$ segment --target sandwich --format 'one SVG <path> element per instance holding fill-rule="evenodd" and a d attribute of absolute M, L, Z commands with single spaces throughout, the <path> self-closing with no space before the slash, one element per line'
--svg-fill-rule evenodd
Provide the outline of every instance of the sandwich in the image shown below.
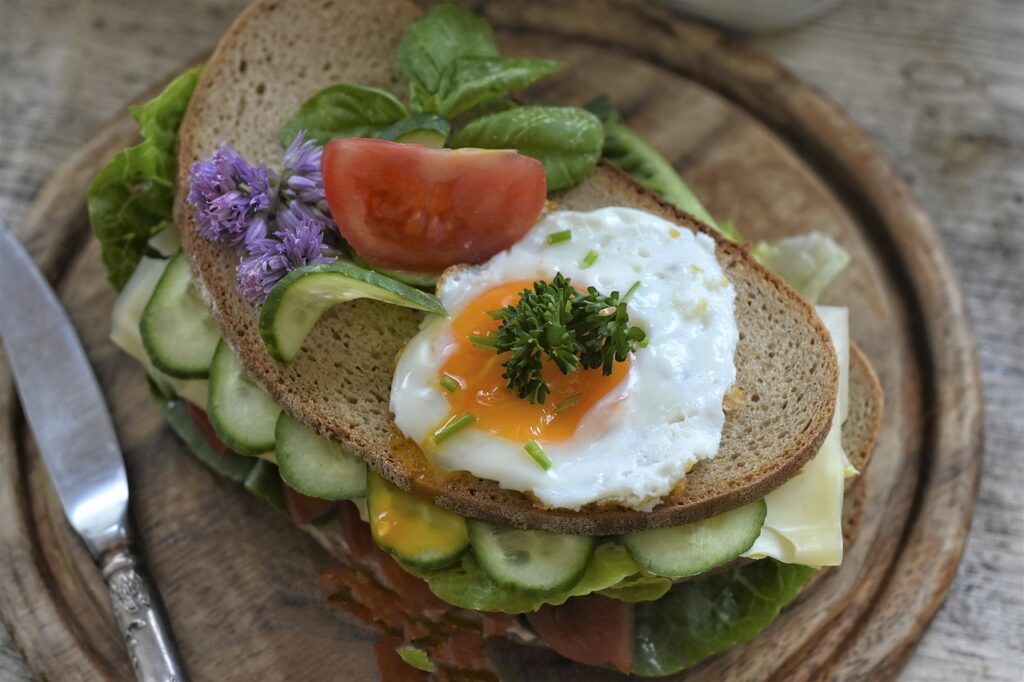
<path fill-rule="evenodd" d="M 179 75 L 154 100 L 133 109 L 143 141 L 117 155 L 89 186 L 88 207 L 112 285 L 120 290 L 111 338 L 144 366 L 154 396 L 190 450 L 213 470 L 284 510 L 336 556 L 339 565 L 319 576 L 329 598 L 380 632 L 378 651 L 385 679 L 414 673 L 452 679 L 495 675 L 484 642 L 504 640 L 548 648 L 573 661 L 646 677 L 675 674 L 756 636 L 822 570 L 838 564 L 857 524 L 856 501 L 879 429 L 882 394 L 867 357 L 850 341 L 847 309 L 814 304 L 849 258 L 830 237 L 815 233 L 750 245 L 735 226 L 714 219 L 659 153 L 629 128 L 601 92 L 585 105 L 530 101 L 528 87 L 563 67 L 556 59 L 503 57 L 487 22 L 455 3 L 423 9 L 408 2 L 257 0 L 240 16 L 206 62 Z"/>

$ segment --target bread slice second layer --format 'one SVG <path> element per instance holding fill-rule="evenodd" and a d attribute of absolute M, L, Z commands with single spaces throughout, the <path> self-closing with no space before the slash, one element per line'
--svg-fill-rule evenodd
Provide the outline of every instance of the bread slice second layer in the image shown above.
<path fill-rule="evenodd" d="M 447 475 L 432 468 L 422 453 L 396 436 L 388 405 L 394 358 L 416 330 L 421 316 L 409 310 L 363 300 L 337 306 L 320 320 L 291 365 L 271 359 L 258 333 L 258 311 L 238 294 L 235 277 L 238 255 L 234 250 L 202 240 L 184 198 L 189 167 L 224 141 L 234 145 L 244 156 L 274 163 L 279 158 L 278 129 L 304 99 L 334 82 L 357 82 L 403 93 L 394 60 L 403 28 L 417 13 L 415 6 L 401 0 L 364 3 L 342 0 L 309 6 L 296 0 L 258 0 L 236 21 L 208 61 L 181 130 L 176 216 L 197 285 L 229 343 L 247 371 L 288 413 L 361 456 L 382 476 L 460 514 L 524 528 L 603 535 L 683 523 L 720 513 L 761 497 L 796 474 L 817 451 L 829 428 L 837 394 L 837 361 L 826 330 L 808 303 L 752 259 L 744 247 L 717 239 L 717 256 L 737 290 L 736 315 L 741 337 L 736 351 L 737 385 L 747 397 L 745 405 L 727 414 L 719 455 L 694 467 L 681 487 L 651 513 L 605 506 L 576 510 L 538 509 L 527 496 L 464 473 Z M 622 205 L 649 211 L 691 230 L 709 232 L 692 218 L 667 205 L 613 167 L 602 164 L 578 187 L 553 198 L 562 209 L 585 210 Z"/>

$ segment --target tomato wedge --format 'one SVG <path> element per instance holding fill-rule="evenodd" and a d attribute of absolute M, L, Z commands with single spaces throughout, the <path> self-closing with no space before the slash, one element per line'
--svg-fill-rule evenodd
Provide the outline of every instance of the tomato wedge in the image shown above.
<path fill-rule="evenodd" d="M 364 260 L 378 267 L 415 272 L 439 272 L 451 265 L 482 262 L 518 241 L 538 220 L 546 200 L 546 180 L 542 163 L 516 152 L 474 149 L 432 149 L 417 145 L 362 138 L 348 138 L 330 141 L 321 160 L 327 202 L 344 238 Z"/>

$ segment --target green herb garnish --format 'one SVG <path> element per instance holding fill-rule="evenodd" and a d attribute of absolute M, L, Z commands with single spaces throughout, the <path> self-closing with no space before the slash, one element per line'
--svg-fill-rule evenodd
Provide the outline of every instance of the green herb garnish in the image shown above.
<path fill-rule="evenodd" d="M 472 413 L 467 413 L 449 422 L 437 430 L 433 435 L 434 442 L 437 444 L 450 437 L 459 431 L 476 422 L 477 418 Z"/>
<path fill-rule="evenodd" d="M 598 253 L 594 250 L 590 250 L 583 259 L 581 264 L 583 268 L 589 268 L 597 261 L 598 257 Z"/>
<path fill-rule="evenodd" d="M 530 440 L 524 445 L 524 449 L 539 466 L 546 471 L 551 468 L 552 464 L 550 459 L 539 444 L 535 440 Z"/>
<path fill-rule="evenodd" d="M 577 393 L 570 396 L 555 405 L 556 412 L 562 412 L 569 409 L 577 404 L 581 397 L 581 394 Z"/>
<path fill-rule="evenodd" d="M 563 374 L 568 375 L 580 369 L 602 369 L 603 375 L 611 374 L 614 363 L 624 361 L 646 338 L 645 332 L 637 326 L 629 326 L 627 306 L 628 299 L 639 285 L 639 281 L 622 298 L 617 290 L 606 296 L 590 286 L 585 294 L 574 288 L 570 279 L 558 273 L 551 282 L 536 281 L 531 289 L 522 290 L 518 304 L 501 309 L 502 324 L 497 331 L 484 337 L 475 336 L 470 339 L 475 346 L 512 354 L 503 364 L 508 387 L 520 397 L 534 403 L 543 403 L 550 390 L 542 375 L 545 359 L 553 363 Z"/>
<path fill-rule="evenodd" d="M 572 231 L 568 229 L 558 232 L 552 233 L 547 236 L 547 243 L 550 245 L 557 244 L 563 242 L 570 241 L 572 238 Z"/>
<path fill-rule="evenodd" d="M 449 392 L 455 392 L 459 387 L 459 383 L 452 377 L 446 373 L 444 373 L 439 381 L 440 386 Z"/>

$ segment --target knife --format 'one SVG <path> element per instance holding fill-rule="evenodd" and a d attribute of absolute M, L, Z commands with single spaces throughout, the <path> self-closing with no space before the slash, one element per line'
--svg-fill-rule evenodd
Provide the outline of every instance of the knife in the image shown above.
<path fill-rule="evenodd" d="M 100 388 L 73 327 L 56 296 L 20 242 L 0 218 L 0 332 L 24 411 L 69 523 L 84 542 L 100 570 L 109 589 L 113 611 L 138 680 L 146 682 L 184 682 L 188 679 L 158 594 L 136 549 L 128 507 L 129 493 L 123 457 Z"/>

